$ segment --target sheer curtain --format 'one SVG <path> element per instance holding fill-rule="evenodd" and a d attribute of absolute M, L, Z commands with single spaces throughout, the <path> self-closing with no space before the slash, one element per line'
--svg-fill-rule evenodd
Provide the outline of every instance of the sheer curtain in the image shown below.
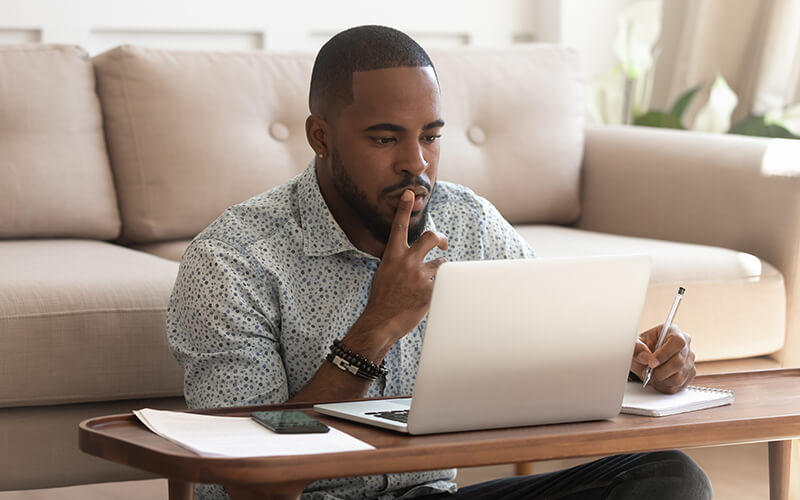
<path fill-rule="evenodd" d="M 769 9 L 766 16 L 761 62 L 761 67 L 757 74 L 753 95 L 752 106 L 754 111 L 761 112 L 791 104 L 800 102 L 800 0 L 772 0 L 769 4 Z"/>
<path fill-rule="evenodd" d="M 722 74 L 739 98 L 739 104 L 733 117 L 735 121 L 751 113 L 761 113 L 800 102 L 800 0 L 669 0 L 664 3 L 664 14 L 660 56 L 657 64 L 653 94 L 653 107 L 667 108 L 684 91 L 700 83 L 705 83 L 705 94 L 696 98 L 688 113 L 692 116 L 705 100 L 711 82 L 717 72 Z"/>

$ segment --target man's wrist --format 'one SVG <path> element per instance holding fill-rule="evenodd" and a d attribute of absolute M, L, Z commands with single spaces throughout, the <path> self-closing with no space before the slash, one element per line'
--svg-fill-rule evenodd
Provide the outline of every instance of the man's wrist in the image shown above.
<path fill-rule="evenodd" d="M 325 359 L 338 368 L 361 378 L 372 381 L 388 373 L 383 362 L 379 365 L 375 364 L 362 354 L 352 350 L 339 340 L 335 340 L 330 348 L 331 351 Z"/>
<path fill-rule="evenodd" d="M 342 340 L 348 347 L 354 351 L 362 354 L 374 363 L 379 364 L 394 344 L 405 332 L 399 334 L 396 333 L 399 329 L 390 322 L 375 318 L 365 312 L 354 324 Z"/>

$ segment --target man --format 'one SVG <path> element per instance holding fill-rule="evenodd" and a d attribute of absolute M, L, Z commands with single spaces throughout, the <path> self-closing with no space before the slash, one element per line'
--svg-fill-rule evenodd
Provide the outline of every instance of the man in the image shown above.
<path fill-rule="evenodd" d="M 446 260 L 529 258 L 535 254 L 490 203 L 463 187 L 438 181 L 439 139 L 444 126 L 436 70 L 424 50 L 406 35 L 389 28 L 366 25 L 337 34 L 320 50 L 313 68 L 306 133 L 316 158 L 306 171 L 283 185 L 231 208 L 195 239 L 185 253 L 168 312 L 168 340 L 185 370 L 185 394 L 190 407 L 212 407 L 411 394 L 413 389 L 427 311 L 437 268 Z M 319 481 L 308 486 L 303 498 L 537 498 L 710 498 L 710 487 L 704 474 L 689 458 L 677 452 L 617 456 L 550 475 L 517 478 L 456 490 L 453 470 L 435 471 Z M 644 332 L 634 354 L 630 370 L 641 375 L 648 365 L 654 368 L 652 385 L 666 393 L 684 388 L 696 373 L 688 335 L 674 328 L 663 348 L 651 354 L 659 329 Z M 357 377 L 325 360 L 334 349 L 347 349 L 364 357 L 363 367 L 375 380 Z M 225 497 L 221 487 L 198 486 L 199 498 Z"/>

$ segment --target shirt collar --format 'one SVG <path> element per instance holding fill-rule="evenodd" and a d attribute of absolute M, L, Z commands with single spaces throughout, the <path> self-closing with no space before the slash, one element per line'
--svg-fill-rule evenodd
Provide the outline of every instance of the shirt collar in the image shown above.
<path fill-rule="evenodd" d="M 304 236 L 303 250 L 306 255 L 313 256 L 325 256 L 352 250 L 357 250 L 347 237 L 332 215 L 320 191 L 315 168 L 315 161 L 312 160 L 301 176 L 298 183 L 298 204 Z"/>
<path fill-rule="evenodd" d="M 301 175 L 298 182 L 298 206 L 304 235 L 303 252 L 309 256 L 327 256 L 348 251 L 354 251 L 373 258 L 375 257 L 361 251 L 354 246 L 332 215 L 320 191 L 315 166 L 316 161 L 312 160 L 307 168 Z M 423 231 L 435 231 L 435 226 L 429 209 L 427 214 Z"/>

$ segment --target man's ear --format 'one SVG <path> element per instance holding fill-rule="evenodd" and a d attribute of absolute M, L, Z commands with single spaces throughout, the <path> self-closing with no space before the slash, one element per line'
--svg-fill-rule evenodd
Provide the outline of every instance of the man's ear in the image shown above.
<path fill-rule="evenodd" d="M 329 147 L 329 130 L 327 122 L 322 118 L 316 115 L 312 114 L 308 116 L 305 124 L 306 128 L 306 135 L 309 144 L 317 156 L 323 158 L 327 156 L 330 152 Z"/>

